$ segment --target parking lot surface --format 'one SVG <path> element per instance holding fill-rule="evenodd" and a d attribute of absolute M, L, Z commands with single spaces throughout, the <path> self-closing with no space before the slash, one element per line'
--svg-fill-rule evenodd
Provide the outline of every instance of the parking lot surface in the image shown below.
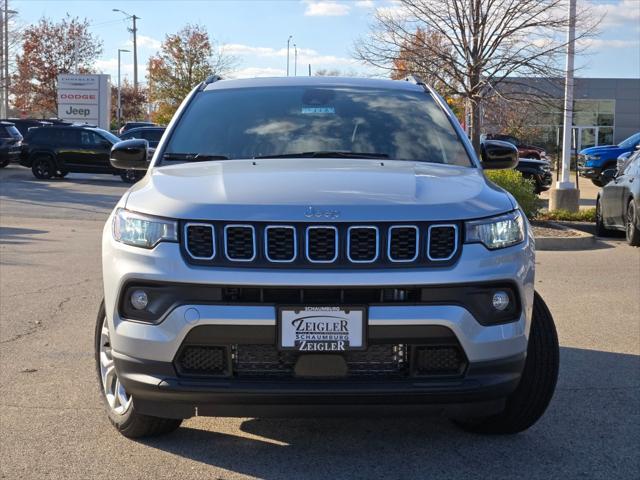
<path fill-rule="evenodd" d="M 199 418 L 187 420 L 175 434 L 151 440 L 131 441 L 119 435 L 110 425 L 99 401 L 92 346 L 94 323 L 101 296 L 100 249 L 101 230 L 109 211 L 127 187 L 117 177 L 70 174 L 65 180 L 36 181 L 28 170 L 13 166 L 0 171 L 0 473 L 5 479 L 174 478 L 263 478 L 267 479 L 414 478 L 639 478 L 640 467 L 640 249 L 628 247 L 621 238 L 603 240 L 597 249 L 587 251 L 538 253 L 537 287 L 555 316 L 561 345 L 561 370 L 557 392 L 545 416 L 530 431 L 514 436 L 485 436 L 463 433 L 443 418 L 273 419 Z"/>

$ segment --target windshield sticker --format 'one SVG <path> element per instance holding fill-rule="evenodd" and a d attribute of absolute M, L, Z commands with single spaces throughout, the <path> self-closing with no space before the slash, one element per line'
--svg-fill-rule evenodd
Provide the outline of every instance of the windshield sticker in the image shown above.
<path fill-rule="evenodd" d="M 335 108 L 333 107 L 319 107 L 307 106 L 303 106 L 301 112 L 303 114 L 335 114 Z"/>

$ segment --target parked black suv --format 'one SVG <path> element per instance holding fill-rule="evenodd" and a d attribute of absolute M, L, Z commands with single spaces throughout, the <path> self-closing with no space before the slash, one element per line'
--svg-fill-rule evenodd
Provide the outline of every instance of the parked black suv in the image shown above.
<path fill-rule="evenodd" d="M 0 168 L 4 168 L 11 162 L 19 159 L 23 137 L 22 136 L 13 123 L 2 121 L 0 123 Z"/>
<path fill-rule="evenodd" d="M 119 135 L 121 140 L 127 140 L 136 138 L 139 139 L 144 139 L 148 141 L 149 147 L 155 149 L 158 145 L 161 138 L 166 128 L 157 126 L 150 127 L 146 127 L 141 127 L 133 128 Z"/>
<path fill-rule="evenodd" d="M 535 191 L 538 194 L 549 189 L 551 186 L 553 177 L 552 176 L 550 164 L 547 160 L 542 160 L 531 158 L 520 158 L 518 164 L 515 168 L 519 173 L 520 171 L 524 178 L 533 180 Z"/>
<path fill-rule="evenodd" d="M 12 123 L 20 133 L 24 137 L 26 137 L 27 133 L 30 128 L 51 125 L 71 125 L 71 122 L 66 121 L 59 119 L 45 119 L 23 118 L 12 118 L 8 119 L 4 119 L 0 120 Z"/>
<path fill-rule="evenodd" d="M 35 177 L 39 179 L 48 179 L 54 176 L 63 177 L 69 172 L 86 173 L 107 173 L 115 175 L 120 175 L 125 182 L 131 183 L 140 178 L 132 171 L 114 169 L 109 160 L 112 146 L 121 140 L 107 131 L 93 127 L 74 125 L 50 125 L 29 129 L 23 143 L 20 163 L 24 166 L 31 168 Z"/>

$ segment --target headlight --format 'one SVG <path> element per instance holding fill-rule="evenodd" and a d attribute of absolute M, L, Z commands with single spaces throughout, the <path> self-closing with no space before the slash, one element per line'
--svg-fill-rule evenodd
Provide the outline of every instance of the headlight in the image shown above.
<path fill-rule="evenodd" d="M 144 215 L 123 209 L 118 209 L 114 217 L 113 226 L 113 236 L 115 240 L 130 245 L 145 248 L 152 248 L 160 242 L 164 241 L 177 242 L 177 222 L 172 220 L 156 217 Z"/>
<path fill-rule="evenodd" d="M 525 229 L 523 217 L 521 211 L 515 211 L 507 214 L 485 219 L 466 222 L 466 243 L 482 243 L 490 250 L 508 247 L 523 242 L 525 235 Z"/>

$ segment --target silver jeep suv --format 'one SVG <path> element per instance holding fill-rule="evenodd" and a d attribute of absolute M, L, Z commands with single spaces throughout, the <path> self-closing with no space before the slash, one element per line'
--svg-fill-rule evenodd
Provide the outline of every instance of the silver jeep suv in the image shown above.
<path fill-rule="evenodd" d="M 110 161 L 118 168 L 147 170 L 146 176 L 122 197 L 104 227 L 102 248 L 104 297 L 97 320 L 95 340 L 97 372 L 109 419 L 128 438 L 167 433 L 191 416 L 243 416 L 388 413 L 444 413 L 468 431 L 516 433 L 534 424 L 546 409 L 555 388 L 559 362 L 558 343 L 552 316 L 534 289 L 534 243 L 527 220 L 512 196 L 486 179 L 482 169 L 511 167 L 518 161 L 516 148 L 502 142 L 485 142 L 479 161 L 443 98 L 416 79 L 401 81 L 334 78 L 291 78 L 224 80 L 212 77 L 195 88 L 181 105 L 149 162 L 146 140 L 127 140 L 114 145 Z"/>

